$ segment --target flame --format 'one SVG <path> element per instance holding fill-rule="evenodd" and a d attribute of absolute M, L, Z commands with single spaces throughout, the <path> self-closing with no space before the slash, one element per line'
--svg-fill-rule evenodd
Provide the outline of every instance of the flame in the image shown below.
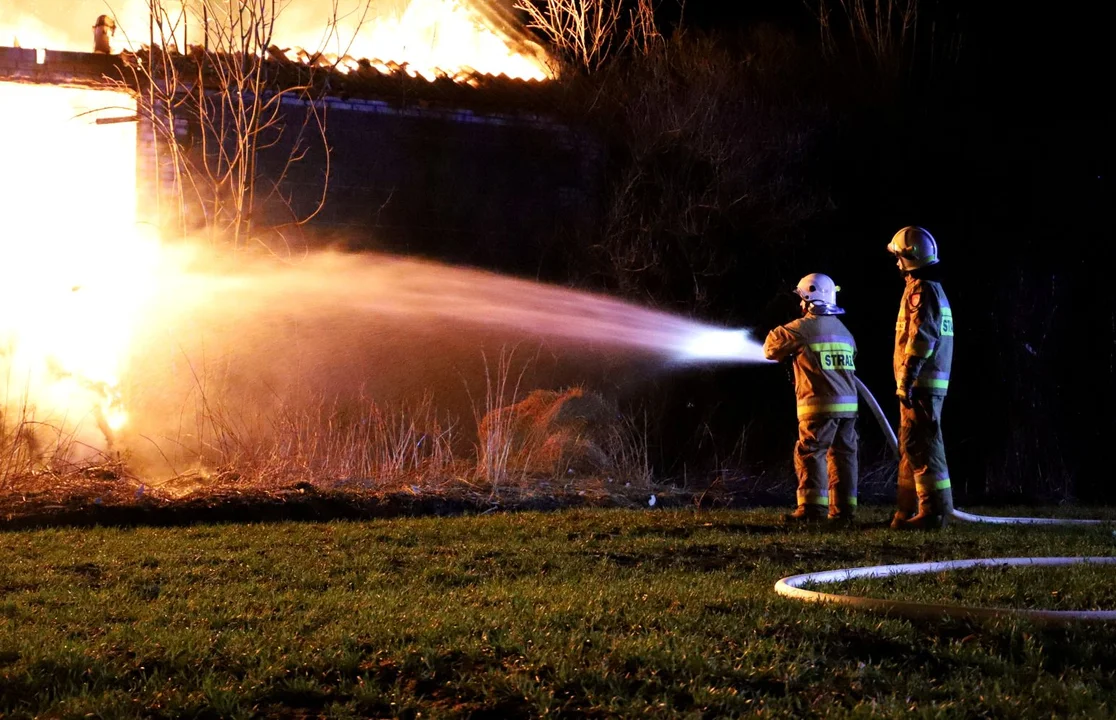
<path fill-rule="evenodd" d="M 14 140 L 5 144 L 5 170 L 0 176 L 0 215 L 4 223 L 0 246 L 5 274 L 0 286 L 0 382 L 4 385 L 5 413 L 19 412 L 51 427 L 96 440 L 98 432 L 107 440 L 127 423 L 120 382 L 137 313 L 154 290 L 153 268 L 158 259 L 158 243 L 136 231 L 136 123 L 95 124 L 95 117 L 135 114 L 135 103 L 128 95 L 109 91 L 0 82 L 0 106 L 10 110 L 0 114 L 0 136 Z"/>
<path fill-rule="evenodd" d="M 137 48 L 149 38 L 148 0 L 112 0 L 100 3 L 89 3 L 82 0 L 4 0 L 0 5 L 0 46 L 15 46 L 29 48 L 91 52 L 93 48 L 93 25 L 98 15 L 105 13 L 113 15 L 121 27 L 129 29 L 127 33 L 118 32 L 112 45 L 114 52 Z"/>
<path fill-rule="evenodd" d="M 359 59 L 369 59 L 375 69 L 386 73 L 391 71 L 390 63 L 404 65 L 403 70 L 413 77 L 420 76 L 430 81 L 442 75 L 461 80 L 470 73 L 501 74 L 517 79 L 545 80 L 551 76 L 541 47 L 533 45 L 531 55 L 518 52 L 465 0 L 411 0 L 399 15 L 372 17 L 358 27 L 358 19 L 341 20 L 327 47 L 323 60 L 344 72 L 357 68 Z M 303 48 L 321 48 L 320 34 L 281 26 L 275 35 L 296 48 L 287 52 L 289 59 L 305 61 L 312 55 Z"/>
<path fill-rule="evenodd" d="M 362 59 L 381 72 L 388 73 L 400 67 L 406 74 L 431 80 L 444 76 L 464 83 L 475 74 L 505 75 L 516 79 L 543 80 L 553 77 L 543 48 L 534 42 L 514 42 L 491 24 L 470 0 L 407 0 L 401 9 L 384 8 L 382 0 L 371 5 L 371 12 L 365 12 L 367 0 L 340 0 L 337 19 L 331 24 L 334 0 L 303 0 L 285 5 L 274 27 L 274 40 L 290 60 L 334 67 L 343 73 L 356 70 Z M 99 12 L 108 12 L 116 18 L 118 28 L 112 42 L 114 51 L 137 50 L 151 40 L 147 0 L 125 0 L 111 2 L 91 15 L 85 5 L 75 0 L 6 0 L 0 8 L 0 45 L 18 44 L 24 47 L 92 51 L 92 25 Z M 165 3 L 168 8 L 189 8 L 170 13 L 164 44 L 181 48 L 204 43 L 199 2 Z"/>
<path fill-rule="evenodd" d="M 155 297 L 166 256 L 157 239 L 139 232 L 136 225 L 136 123 L 95 124 L 96 116 L 136 114 L 135 100 L 113 91 L 0 82 L 0 137 L 7 139 L 0 182 L 0 254 L 9 277 L 0 280 L 0 423 L 30 413 L 35 421 L 71 433 L 94 446 L 107 444 L 129 421 L 122 381 L 134 347 L 144 305 Z M 330 28 L 329 17 L 335 0 L 303 0 L 285 5 L 274 29 L 275 41 L 293 61 L 330 65 L 345 73 L 367 66 L 384 73 L 399 72 L 432 80 L 443 76 L 476 86 L 478 73 L 541 81 L 551 76 L 542 47 L 522 40 L 515 42 L 489 22 L 470 0 L 396 0 L 397 10 L 365 16 L 360 10 L 362 0 L 339 0 L 336 26 Z M 85 0 L 5 0 L 0 3 L 0 44 L 42 49 L 92 51 L 95 16 L 107 11 L 118 23 L 112 50 L 137 50 L 150 39 L 148 0 L 117 0 L 91 11 Z M 201 44 L 204 34 L 191 9 L 166 43 L 182 47 Z"/>

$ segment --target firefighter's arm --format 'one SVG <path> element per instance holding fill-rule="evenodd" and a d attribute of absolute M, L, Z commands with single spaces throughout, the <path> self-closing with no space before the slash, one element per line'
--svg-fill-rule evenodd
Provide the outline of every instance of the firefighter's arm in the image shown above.
<path fill-rule="evenodd" d="M 940 340 L 941 312 L 935 296 L 929 292 L 915 291 L 908 302 L 909 323 L 903 372 L 899 382 L 899 389 L 909 395 L 910 388 L 925 364 L 935 351 Z"/>
<path fill-rule="evenodd" d="M 797 354 L 802 349 L 802 340 L 798 335 L 783 325 L 774 329 L 767 335 L 764 345 L 764 355 L 767 359 L 779 362 Z"/>

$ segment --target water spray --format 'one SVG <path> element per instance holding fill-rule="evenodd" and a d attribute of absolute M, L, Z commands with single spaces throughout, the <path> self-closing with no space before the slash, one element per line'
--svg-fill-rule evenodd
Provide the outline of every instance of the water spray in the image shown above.
<path fill-rule="evenodd" d="M 678 361 L 708 361 L 753 362 L 759 363 L 772 362 L 763 356 L 762 346 L 751 338 L 746 330 L 729 330 L 701 328 L 696 330 L 685 339 L 677 355 Z"/>
<path fill-rule="evenodd" d="M 243 260 L 231 272 L 183 274 L 174 279 L 175 287 L 168 289 L 169 280 L 162 283 L 163 294 L 175 299 L 176 308 L 182 305 L 176 298 L 200 298 L 214 306 L 244 308 L 268 318 L 282 313 L 315 317 L 330 311 L 347 310 L 357 317 L 424 323 L 437 322 L 503 331 L 516 335 L 566 343 L 582 349 L 605 348 L 652 355 L 671 363 L 771 363 L 764 357 L 762 345 L 747 330 L 726 328 L 599 294 L 482 271 L 394 256 L 366 253 L 359 256 L 322 252 L 300 261 L 297 266 L 261 263 L 251 267 Z"/>

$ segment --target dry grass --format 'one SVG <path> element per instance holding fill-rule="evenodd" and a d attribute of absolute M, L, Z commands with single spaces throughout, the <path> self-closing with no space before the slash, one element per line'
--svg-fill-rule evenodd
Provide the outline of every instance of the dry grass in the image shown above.
<path fill-rule="evenodd" d="M 364 487 L 396 487 L 424 479 L 452 477 L 458 473 L 459 458 L 455 455 L 457 422 L 438 413 L 433 395 L 427 394 L 415 402 L 387 407 L 361 393 L 355 399 L 321 396 L 279 403 L 277 408 L 265 413 L 253 408 L 235 408 L 199 392 L 194 431 L 173 439 L 174 460 L 165 454 L 176 475 L 196 473 L 198 468 L 205 468 L 204 475 L 231 478 L 246 486 L 273 487 L 299 482 L 358 485 Z"/>
<path fill-rule="evenodd" d="M 952 17 L 940 8 L 913 0 L 817 0 L 816 5 L 810 0 L 819 25 L 821 42 L 825 52 L 835 58 L 847 49 L 860 66 L 871 68 L 885 78 L 896 78 L 913 73 L 922 65 L 922 69 L 933 73 L 937 66 L 955 65 L 960 57 L 963 35 L 960 13 Z"/>
<path fill-rule="evenodd" d="M 579 467 L 577 473 L 566 472 L 567 458 L 559 458 L 562 472 L 540 472 L 531 453 L 569 444 L 567 437 L 533 437 L 525 448 L 515 412 L 505 412 L 526 396 L 523 383 L 530 361 L 519 362 L 513 349 L 503 349 L 495 363 L 486 361 L 484 394 L 471 402 L 477 435 L 470 438 L 457 419 L 440 410 L 437 399 L 431 392 L 409 402 L 386 406 L 363 392 L 348 397 L 309 394 L 254 403 L 228 389 L 215 375 L 196 370 L 190 396 L 174 430 L 160 437 L 139 436 L 151 460 L 138 456 L 135 448 L 118 456 L 84 446 L 74 434 L 37 421 L 30 406 L 5 416 L 0 431 L 0 492 L 48 493 L 52 497 L 75 496 L 94 486 L 92 480 L 128 481 L 108 494 L 128 497 L 135 490 L 178 498 L 189 495 L 235 491 L 275 491 L 307 482 L 321 489 L 384 492 L 402 489 L 450 492 L 450 486 L 495 498 L 581 489 L 647 489 L 653 482 L 646 430 L 627 417 L 609 427 L 604 442 L 594 436 L 594 444 L 607 446 L 592 472 Z M 547 425 L 544 434 L 560 431 Z M 573 438 L 575 450 L 584 444 Z"/>
<path fill-rule="evenodd" d="M 0 410 L 0 493 L 14 491 L 22 487 L 47 485 L 90 477 L 117 476 L 125 473 L 121 459 L 113 453 L 90 446 L 81 439 L 76 425 L 43 420 L 36 416 L 33 406 L 25 398 Z"/>
<path fill-rule="evenodd" d="M 516 469 L 511 463 L 514 448 L 513 417 L 510 413 L 500 413 L 496 411 L 515 404 L 519 398 L 526 364 L 512 380 L 513 370 L 514 350 L 501 349 L 495 370 L 490 367 L 485 356 L 485 394 L 482 402 L 473 399 L 474 417 L 479 434 L 476 447 L 477 459 L 475 477 L 497 492 L 498 488 L 512 480 L 511 472 Z M 479 433 L 483 425 L 485 432 Z M 522 480 L 522 474 L 516 479 Z"/>
<path fill-rule="evenodd" d="M 271 482 L 323 478 L 360 480 L 374 484 L 397 484 L 414 478 L 437 477 L 452 474 L 455 462 L 453 449 L 455 426 L 453 422 L 439 418 L 431 396 L 427 395 L 410 407 L 382 408 L 367 398 L 358 403 L 358 414 L 346 413 L 337 401 L 320 403 L 306 411 L 290 410 L 282 413 L 273 426 L 269 440 L 263 449 L 260 477 Z"/>
<path fill-rule="evenodd" d="M 621 415 L 618 424 L 610 428 L 610 437 L 606 451 L 609 453 L 613 474 L 609 479 L 631 487 L 642 488 L 650 488 L 655 480 L 651 460 L 649 443 L 647 415 L 645 411 L 639 420 L 628 415 Z"/>

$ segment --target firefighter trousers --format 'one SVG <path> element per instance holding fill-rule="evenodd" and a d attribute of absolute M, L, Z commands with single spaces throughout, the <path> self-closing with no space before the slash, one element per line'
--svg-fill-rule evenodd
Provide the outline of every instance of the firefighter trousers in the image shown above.
<path fill-rule="evenodd" d="M 910 408 L 900 403 L 899 462 L 897 497 L 898 511 L 909 517 L 916 513 L 936 515 L 945 514 L 953 509 L 952 493 L 940 420 L 945 396 L 927 394 L 916 390 L 913 395 Z"/>
<path fill-rule="evenodd" d="M 797 500 L 799 506 L 828 506 L 830 516 L 852 515 L 857 503 L 858 460 L 858 437 L 855 418 L 811 417 L 799 420 L 799 438 L 795 448 L 794 461 L 798 482 Z"/>

